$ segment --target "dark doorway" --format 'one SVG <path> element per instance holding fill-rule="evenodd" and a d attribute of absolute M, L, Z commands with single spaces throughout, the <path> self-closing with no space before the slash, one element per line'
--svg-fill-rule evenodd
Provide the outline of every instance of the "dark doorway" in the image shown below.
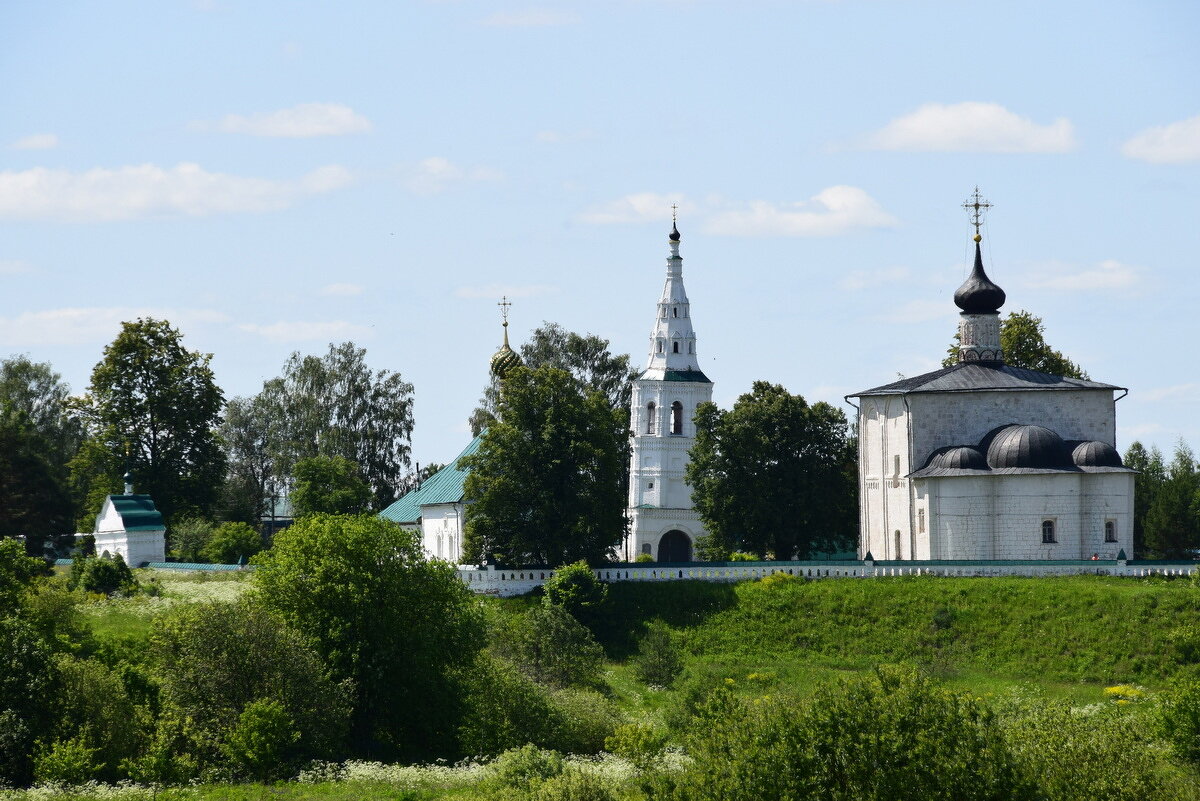
<path fill-rule="evenodd" d="M 658 562 L 692 562 L 692 546 L 691 541 L 687 534 L 679 530 L 670 530 L 661 537 L 658 547 Z"/>

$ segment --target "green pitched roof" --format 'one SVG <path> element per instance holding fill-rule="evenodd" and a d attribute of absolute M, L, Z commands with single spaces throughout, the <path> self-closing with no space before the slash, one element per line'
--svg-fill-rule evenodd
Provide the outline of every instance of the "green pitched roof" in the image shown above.
<path fill-rule="evenodd" d="M 459 468 L 460 460 L 476 452 L 487 429 L 475 438 L 452 462 L 424 481 L 419 488 L 408 493 L 381 512 L 379 516 L 385 519 L 400 523 L 415 523 L 421 516 L 421 507 L 426 505 L 461 502 L 463 495 L 463 487 L 469 471 Z"/>
<path fill-rule="evenodd" d="M 165 527 L 162 515 L 156 508 L 153 501 L 149 495 L 109 495 L 115 509 L 120 516 L 126 531 L 140 531 L 160 529 Z"/>

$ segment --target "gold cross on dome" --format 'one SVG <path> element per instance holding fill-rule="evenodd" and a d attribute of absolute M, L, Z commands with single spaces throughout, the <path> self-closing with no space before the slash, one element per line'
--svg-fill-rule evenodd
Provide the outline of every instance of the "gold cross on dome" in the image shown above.
<path fill-rule="evenodd" d="M 991 208 L 993 204 L 983 198 L 977 186 L 976 186 L 972 196 L 967 199 L 961 206 L 968 211 L 970 222 L 975 228 L 976 237 L 978 237 L 980 228 L 983 222 L 983 218 L 987 210 Z"/>
<path fill-rule="evenodd" d="M 672 219 L 673 225 L 677 225 L 677 209 L 678 207 L 676 203 L 672 203 Z"/>
<path fill-rule="evenodd" d="M 502 301 L 497 304 L 501 309 L 502 313 L 503 325 L 507 327 L 508 321 L 508 311 L 512 304 L 512 303 L 508 301 L 506 296 L 502 296 Z"/>

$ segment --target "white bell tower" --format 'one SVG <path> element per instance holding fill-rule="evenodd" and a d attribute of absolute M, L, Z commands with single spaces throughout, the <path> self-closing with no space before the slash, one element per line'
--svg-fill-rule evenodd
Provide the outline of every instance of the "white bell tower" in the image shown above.
<path fill-rule="evenodd" d="M 621 552 L 625 561 L 633 561 L 642 553 L 651 555 L 658 562 L 679 562 L 695 560 L 695 541 L 707 533 L 692 503 L 691 490 L 683 478 L 696 432 L 693 421 L 697 405 L 711 400 L 713 384 L 699 368 L 695 334 L 682 277 L 682 259 L 679 253 L 680 235 L 673 217 L 666 279 L 650 339 L 649 355 L 646 369 L 632 384 L 631 417 L 633 431 L 628 514 L 631 529 Z"/>

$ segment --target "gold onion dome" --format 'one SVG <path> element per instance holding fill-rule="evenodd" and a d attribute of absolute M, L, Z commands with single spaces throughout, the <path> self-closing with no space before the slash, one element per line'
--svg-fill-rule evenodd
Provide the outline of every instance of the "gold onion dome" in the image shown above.
<path fill-rule="evenodd" d="M 491 358 L 490 367 L 492 375 L 502 381 L 512 369 L 522 365 L 520 357 L 509 345 L 507 331 L 507 320 L 504 324 L 504 340 L 502 345 Z"/>

